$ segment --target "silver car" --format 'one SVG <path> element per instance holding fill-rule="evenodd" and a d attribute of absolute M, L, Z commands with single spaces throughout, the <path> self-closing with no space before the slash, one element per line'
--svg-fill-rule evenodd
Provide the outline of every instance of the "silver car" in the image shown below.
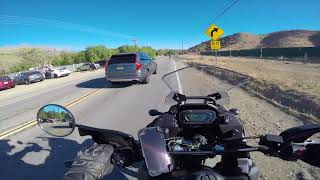
<path fill-rule="evenodd" d="M 157 72 L 157 65 L 153 58 L 152 58 L 145 53 L 141 52 L 136 52 L 138 53 L 130 53 L 113 55 L 108 62 L 105 68 L 105 73 L 107 81 L 110 81 L 111 83 L 118 82 L 130 82 L 132 81 L 147 84 L 149 83 L 151 74 L 156 74 Z"/>

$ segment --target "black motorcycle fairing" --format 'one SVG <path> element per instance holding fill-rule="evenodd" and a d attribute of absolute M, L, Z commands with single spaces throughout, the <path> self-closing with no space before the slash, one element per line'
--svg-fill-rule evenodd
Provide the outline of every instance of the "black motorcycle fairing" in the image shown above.
<path fill-rule="evenodd" d="M 165 113 L 160 116 L 156 118 L 150 123 L 145 127 L 153 127 L 157 126 L 161 128 L 164 134 L 165 138 L 175 137 L 179 133 L 181 129 L 178 126 L 176 118 L 175 120 L 175 115 L 174 115 L 170 113 Z"/>
<path fill-rule="evenodd" d="M 77 125 L 79 133 L 80 136 L 84 136 L 88 135 L 92 136 L 93 139 L 96 143 L 101 144 L 111 144 L 117 147 L 134 147 L 136 143 L 133 137 L 133 136 L 130 135 L 119 131 L 105 129 L 101 129 L 85 126 L 81 125 Z"/>
<path fill-rule="evenodd" d="M 245 137 L 243 124 L 240 118 L 232 113 L 224 109 L 223 106 L 216 106 L 208 104 L 198 103 L 188 103 L 190 104 L 175 105 L 175 109 L 178 111 L 175 113 L 175 117 L 177 120 L 178 127 L 182 130 L 177 135 L 188 138 L 193 138 L 195 134 L 200 134 L 208 138 L 209 142 L 215 141 L 219 139 L 223 141 L 224 140 L 228 140 L 240 138 Z M 216 112 L 217 117 L 213 122 L 207 123 L 191 124 L 187 124 L 180 120 L 180 113 L 186 110 L 206 110 L 204 109 L 210 110 Z"/>
<path fill-rule="evenodd" d="M 245 136 L 244 131 L 244 127 L 242 122 L 240 118 L 232 113 L 227 111 L 220 115 L 222 119 L 222 121 L 219 125 L 219 129 L 220 129 L 222 135 L 221 137 L 226 140 L 241 138 Z"/>

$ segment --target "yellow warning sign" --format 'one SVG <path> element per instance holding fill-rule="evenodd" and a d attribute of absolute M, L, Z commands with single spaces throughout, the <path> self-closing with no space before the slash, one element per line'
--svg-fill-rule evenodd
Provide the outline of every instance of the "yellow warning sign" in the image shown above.
<path fill-rule="evenodd" d="M 218 40 L 224 33 L 224 31 L 220 28 L 217 26 L 213 24 L 206 30 L 205 34 L 209 36 L 210 38 L 214 40 Z"/>
<path fill-rule="evenodd" d="M 221 49 L 221 45 L 220 41 L 212 40 L 211 41 L 211 49 L 213 50 L 217 50 Z"/>

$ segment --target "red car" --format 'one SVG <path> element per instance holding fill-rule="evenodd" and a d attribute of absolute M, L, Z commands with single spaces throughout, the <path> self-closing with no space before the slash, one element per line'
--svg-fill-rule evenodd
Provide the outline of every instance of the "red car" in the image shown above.
<path fill-rule="evenodd" d="M 7 76 L 3 76 L 1 77 L 0 78 L 0 90 L 12 88 L 16 87 L 15 86 L 15 81 L 11 79 Z"/>

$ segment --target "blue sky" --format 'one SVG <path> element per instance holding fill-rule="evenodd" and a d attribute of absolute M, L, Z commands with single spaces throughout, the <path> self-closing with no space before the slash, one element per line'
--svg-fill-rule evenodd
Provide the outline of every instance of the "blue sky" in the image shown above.
<path fill-rule="evenodd" d="M 180 48 L 183 40 L 185 49 L 208 39 L 203 33 L 204 29 L 212 20 L 231 0 L 156 0 L 64 0 L 30 0 L 26 1 L 20 0 L 1 0 L 0 7 L 0 46 L 14 46 L 23 44 L 66 48 L 74 50 L 80 50 L 88 46 L 100 44 L 110 47 L 116 47 L 125 44 L 132 44 L 132 37 L 138 37 L 138 45 L 149 45 L 155 48 Z M 299 29 L 320 30 L 320 0 L 239 0 L 241 1 L 214 23 L 225 30 L 225 35 L 229 35 L 237 32 L 266 33 L 280 30 Z"/>

